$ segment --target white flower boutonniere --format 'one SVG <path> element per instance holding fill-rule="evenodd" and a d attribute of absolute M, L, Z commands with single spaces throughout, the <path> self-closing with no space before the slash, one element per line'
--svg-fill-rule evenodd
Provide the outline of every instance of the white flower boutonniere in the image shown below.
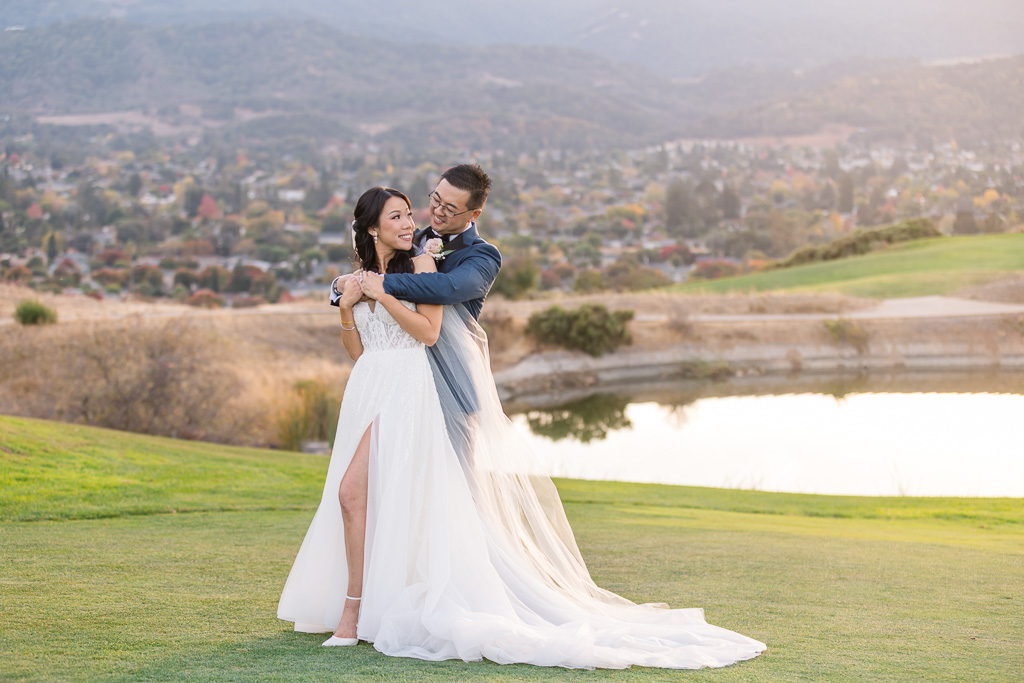
<path fill-rule="evenodd" d="M 439 238 L 432 238 L 427 240 L 424 246 L 423 252 L 432 256 L 437 262 L 442 260 L 453 250 L 443 251 L 443 241 Z"/>

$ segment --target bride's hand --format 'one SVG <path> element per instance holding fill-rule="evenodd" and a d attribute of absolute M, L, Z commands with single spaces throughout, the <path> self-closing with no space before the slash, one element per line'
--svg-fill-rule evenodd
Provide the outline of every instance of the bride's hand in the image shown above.
<path fill-rule="evenodd" d="M 363 271 L 360 275 L 358 279 L 360 283 L 362 293 L 372 299 L 379 300 L 385 293 L 383 285 L 383 276 L 373 272 Z"/>
<path fill-rule="evenodd" d="M 339 305 L 348 308 L 352 307 L 361 300 L 363 293 L 361 288 L 357 271 L 345 279 L 341 297 L 339 300 Z"/>

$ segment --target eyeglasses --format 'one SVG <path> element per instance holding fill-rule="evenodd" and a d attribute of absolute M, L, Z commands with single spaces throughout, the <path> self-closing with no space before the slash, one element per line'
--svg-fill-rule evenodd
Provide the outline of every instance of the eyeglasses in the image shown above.
<path fill-rule="evenodd" d="M 475 210 L 473 209 L 468 209 L 464 211 L 456 212 L 452 211 L 449 206 L 442 203 L 442 200 L 436 191 L 428 194 L 431 207 L 435 209 L 440 208 L 444 216 L 448 218 L 453 218 L 457 216 Z"/>

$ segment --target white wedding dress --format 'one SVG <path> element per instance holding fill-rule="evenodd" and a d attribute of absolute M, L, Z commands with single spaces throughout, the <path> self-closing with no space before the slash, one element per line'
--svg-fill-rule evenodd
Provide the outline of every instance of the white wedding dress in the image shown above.
<path fill-rule="evenodd" d="M 362 434 L 372 423 L 363 588 L 357 635 L 385 654 L 429 660 L 460 659 L 582 668 L 622 668 L 635 665 L 669 668 L 720 667 L 759 655 L 766 645 L 750 638 L 706 623 L 701 609 L 668 609 L 662 605 L 638 605 L 597 587 L 588 575 L 551 482 L 524 459 L 507 418 L 483 407 L 477 417 L 472 455 L 461 459 L 451 445 L 426 348 L 405 332 L 382 306 L 359 303 L 353 313 L 365 351 L 352 369 L 342 402 L 338 428 L 322 498 L 283 590 L 277 615 L 303 632 L 332 633 L 341 618 L 347 584 L 347 567 L 338 488 Z M 471 349 L 482 334 L 460 306 L 445 307 L 441 344 L 472 340 L 460 353 L 466 367 L 477 367 L 486 406 L 500 414 L 484 351 Z"/>

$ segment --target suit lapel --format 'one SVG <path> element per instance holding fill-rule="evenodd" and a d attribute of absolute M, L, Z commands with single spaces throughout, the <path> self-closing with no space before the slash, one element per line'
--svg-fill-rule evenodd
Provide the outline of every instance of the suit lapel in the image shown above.
<path fill-rule="evenodd" d="M 445 250 L 457 251 L 472 244 L 476 241 L 477 235 L 475 224 L 471 224 L 469 227 L 445 245 Z"/>

